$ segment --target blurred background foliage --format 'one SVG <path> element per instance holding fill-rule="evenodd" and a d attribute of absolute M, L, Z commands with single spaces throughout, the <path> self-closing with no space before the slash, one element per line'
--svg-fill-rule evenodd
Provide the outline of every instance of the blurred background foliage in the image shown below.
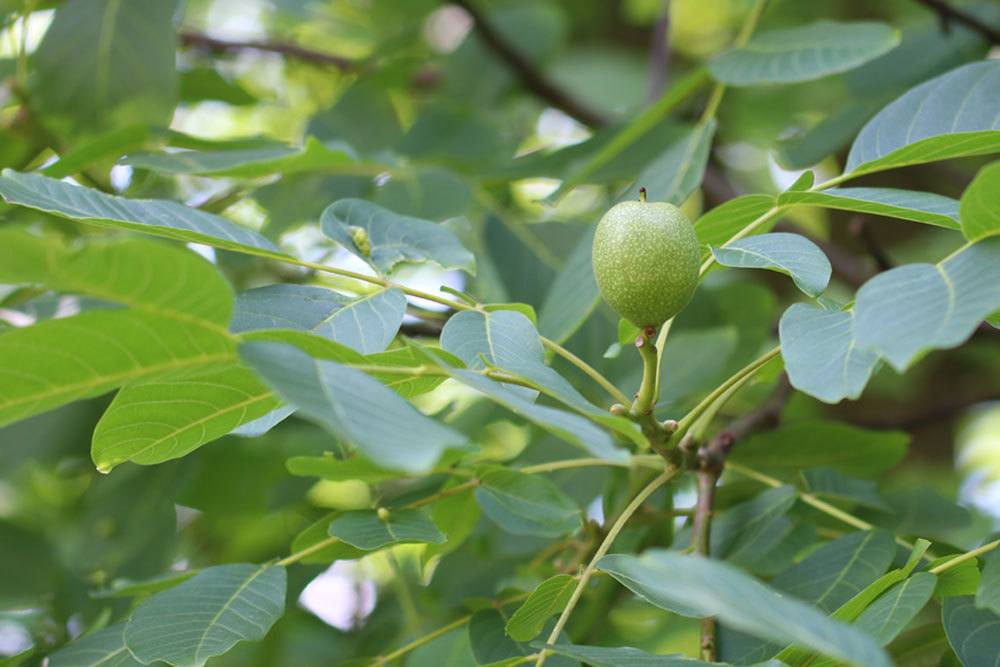
<path fill-rule="evenodd" d="M 747 0 L 495 0 L 476 4 L 497 32 L 586 113 L 569 114 L 523 81 L 481 36 L 463 5 L 423 0 L 3 0 L 0 4 L 0 165 L 24 170 L 83 152 L 90 184 L 132 197 L 170 198 L 218 211 L 317 262 L 336 252 L 314 227 L 321 209 L 340 197 L 363 197 L 399 212 L 446 222 L 478 256 L 476 278 L 424 268 L 404 270 L 401 281 L 430 290 L 444 282 L 487 301 L 530 303 L 546 321 L 546 297 L 556 276 L 621 189 L 686 124 L 697 119 L 704 101 L 696 95 L 589 184 L 577 187 L 555 207 L 539 203 L 579 161 L 567 148 L 620 126 L 732 40 L 751 3 Z M 90 433 L 110 397 L 79 402 L 0 430 L 0 655 L 34 659 L 130 605 L 121 587 L 168 571 L 232 561 L 259 562 L 285 553 L 296 535 L 331 509 L 368 507 L 374 490 L 362 482 L 320 482 L 286 473 L 286 458 L 332 449 L 319 427 L 293 419 L 259 439 L 227 437 L 181 460 L 150 467 L 124 466 L 108 477 L 98 476 L 89 460 Z M 882 20 L 903 30 L 901 47 L 852 72 L 802 84 L 732 89 L 725 98 L 703 185 L 682 205 L 691 218 L 741 193 L 782 191 L 808 166 L 822 179 L 839 174 L 847 146 L 868 117 L 913 84 L 988 53 L 987 40 L 959 24 L 944 25 L 923 3 L 912 0 L 773 1 L 761 20 L 766 29 L 817 19 Z M 1000 349 L 996 330 L 985 327 L 962 349 L 930 353 L 904 377 L 883 366 L 860 401 L 829 406 L 797 393 L 784 411 L 786 420 L 834 418 L 860 426 L 906 432 L 912 445 L 881 490 L 903 514 L 900 531 L 930 534 L 957 545 L 973 544 L 1000 521 Z M 373 655 L 443 623 L 463 600 L 538 583 L 528 560 L 542 542 L 501 533 L 487 520 L 464 516 L 471 537 L 454 552 L 429 558 L 422 545 L 397 547 L 365 558 L 291 569 L 289 600 L 299 601 L 263 642 L 241 645 L 213 665 L 330 665 L 357 655 Z M 663 414 L 676 416 L 774 340 L 777 317 L 797 292 L 771 273 L 719 272 L 712 274 L 674 326 L 665 354 L 671 375 L 663 397 Z M 778 223 L 815 239 L 835 265 L 831 294 L 846 301 L 866 278 L 891 265 L 935 260 L 961 243 L 955 234 L 884 218 L 798 206 Z M 366 167 L 303 169 L 246 179 L 159 171 L 118 162 L 121 154 L 179 148 L 226 151 L 305 141 L 306 136 L 350 147 Z M 565 445 L 512 419 L 498 407 L 447 385 L 418 402 L 470 434 L 492 460 L 547 461 L 566 453 Z M 611 590 L 581 606 L 577 623 L 590 629 L 591 642 L 688 651 L 696 640 L 695 622 L 673 619 L 630 597 L 606 613 Z M 625 388 L 639 383 L 637 360 L 617 348 L 617 319 L 602 303 L 565 344 Z M 858 182 L 959 195 L 985 159 L 974 158 L 877 173 Z M 72 313 L 98 304 L 24 290 L 0 292 L 0 327 Z M 238 289 L 281 281 L 339 283 L 261 260 L 208 249 Z M 596 469 L 558 473 L 553 479 L 594 516 L 628 481 L 615 470 Z M 468 634 L 454 631 L 412 653 L 405 665 L 462 664 L 469 654 Z M 31 223 L 63 235 L 98 233 L 25 209 L 7 209 L 0 225 Z M 737 415 L 767 396 L 767 385 L 738 394 L 725 411 Z M 432 303 L 407 333 L 419 335 L 437 327 Z M 734 482 L 720 490 L 720 503 L 734 504 L 749 492 Z M 1000 6 L 986 1 L 967 8 L 995 21 Z M 684 489 L 663 505 L 690 506 L 694 494 Z M 623 537 L 625 547 L 649 538 L 638 528 Z M 551 557 L 569 560 L 578 544 L 568 543 Z M 559 371 L 576 378 L 576 368 L 556 361 Z M 403 481 L 392 495 L 420 491 Z M 121 29 L 101 32 L 109 16 Z M 95 34 L 115 43 L 94 45 Z"/>

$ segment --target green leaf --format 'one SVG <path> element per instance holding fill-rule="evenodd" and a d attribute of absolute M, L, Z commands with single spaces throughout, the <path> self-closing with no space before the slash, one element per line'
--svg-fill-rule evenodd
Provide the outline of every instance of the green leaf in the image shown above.
<path fill-rule="evenodd" d="M 304 352 L 290 345 L 278 343 L 252 342 L 240 345 L 240 355 L 285 400 L 298 408 L 301 414 L 357 447 L 363 454 L 377 464 L 386 468 L 416 473 L 426 472 L 436 463 L 445 449 L 463 447 L 466 442 L 465 436 L 426 417 L 397 394 L 366 374 L 334 362 L 314 359 Z"/>
<path fill-rule="evenodd" d="M 703 247 L 703 259 L 711 255 L 708 246 L 721 246 L 730 240 L 735 234 L 776 205 L 776 200 L 772 195 L 742 195 L 730 200 L 712 209 L 698 218 L 694 224 L 696 234 L 700 243 Z"/>
<path fill-rule="evenodd" d="M 582 236 L 556 277 L 546 295 L 540 311 L 538 326 L 539 331 L 548 338 L 561 344 L 573 335 L 594 311 L 601 299 L 594 276 L 592 264 L 592 250 L 593 236 L 597 226 L 591 226 Z"/>
<path fill-rule="evenodd" d="M 772 585 L 828 612 L 835 609 L 829 617 L 850 623 L 879 595 L 895 583 L 904 579 L 910 571 L 898 570 L 879 576 L 890 564 L 896 551 L 892 536 L 881 531 L 866 531 L 850 534 L 822 546 L 800 562 L 780 573 L 771 581 Z M 803 666 L 816 657 L 812 652 L 791 645 L 780 651 L 781 644 L 759 641 L 723 626 L 720 630 L 720 649 L 726 658 L 739 662 L 737 655 L 744 659 L 778 653 L 776 658 L 791 666 Z M 913 565 L 920 561 L 917 555 Z"/>
<path fill-rule="evenodd" d="M 842 620 L 853 621 L 856 626 L 876 638 L 883 646 L 889 644 L 913 619 L 923 608 L 930 598 L 936 583 L 935 575 L 925 572 L 918 573 L 908 578 L 897 569 L 887 574 L 898 574 L 900 580 L 885 587 L 892 586 L 884 593 L 880 590 L 862 603 L 866 608 L 847 616 L 843 606 L 833 616 Z M 777 656 L 790 666 L 807 665 L 811 667 L 836 667 L 837 661 L 825 658 L 810 661 L 808 653 L 790 647 Z M 860 599 L 858 595 L 851 602 Z M 887 575 L 878 581 L 886 579 Z M 875 595 L 881 595 L 876 600 Z"/>
<path fill-rule="evenodd" d="M 472 651 L 475 657 L 475 664 L 492 667 L 519 664 L 518 659 L 533 653 L 529 646 L 515 641 L 505 634 L 505 611 L 500 609 L 483 609 L 473 614 L 468 624 L 468 633 Z M 560 667 L 569 667 L 574 664 L 559 657 L 547 662 Z"/>
<path fill-rule="evenodd" d="M 333 512 L 325 515 L 301 531 L 293 540 L 291 546 L 291 552 L 296 553 L 308 550 L 308 554 L 298 562 L 304 564 L 326 564 L 339 560 L 351 560 L 363 557 L 366 552 L 343 542 L 337 541 L 322 547 L 317 548 L 317 544 L 330 542 L 328 529 L 331 522 L 340 516 L 341 512 Z"/>
<path fill-rule="evenodd" d="M 876 22 L 843 23 L 830 21 L 818 21 L 808 25 L 768 31 L 755 36 L 745 45 L 730 50 L 714 58 L 709 64 L 710 71 L 717 80 L 729 85 L 742 86 L 809 81 L 852 69 L 887 52 L 899 43 L 899 33 L 889 25 Z"/>
<path fill-rule="evenodd" d="M 553 369 L 540 363 L 509 367 L 510 374 L 534 388 L 585 416 L 592 422 L 606 426 L 641 447 L 647 446 L 648 442 L 637 425 L 628 418 L 614 415 L 590 402 L 568 381 Z M 544 406 L 534 405 L 517 395 L 508 398 L 509 391 L 498 396 L 495 390 L 491 392 L 481 388 L 488 386 L 479 379 L 474 379 L 477 387 L 514 412 L 532 421 L 556 435 L 581 446 L 596 455 L 610 460 L 627 461 L 626 452 L 608 447 L 604 437 L 595 433 L 573 416 Z M 461 379 L 464 383 L 470 374 L 464 373 Z"/>
<path fill-rule="evenodd" d="M 927 485 L 903 485 L 898 489 L 885 495 L 885 499 L 892 509 L 891 514 L 879 514 L 872 517 L 877 523 L 898 534 L 918 535 L 948 543 L 968 539 L 961 536 L 962 530 L 970 525 L 972 516 L 968 509 L 950 499 L 940 495 Z M 973 569 L 978 581 L 978 569 Z M 946 574 L 942 573 L 941 579 L 946 579 Z"/>
<path fill-rule="evenodd" d="M 778 140 L 776 160 L 780 165 L 788 169 L 799 169 L 812 167 L 838 151 L 855 137 L 868 119 L 883 106 L 885 101 L 880 98 L 871 99 L 867 98 L 859 99 L 854 98 L 837 108 L 809 128 Z"/>
<path fill-rule="evenodd" d="M 617 554 L 603 557 L 597 567 L 611 575 L 635 593 L 656 605 L 668 609 L 678 604 L 688 606 L 704 616 L 717 616 L 720 622 L 742 632 L 778 642 L 793 643 L 862 667 L 891 667 L 891 663 L 884 651 L 868 636 L 852 627 L 831 619 L 807 604 L 782 596 L 775 591 L 730 565 L 699 556 L 654 549 L 646 552 L 640 557 Z"/>
<path fill-rule="evenodd" d="M 755 268 L 768 269 L 789 275 L 800 290 L 812 297 L 818 297 L 826 288 L 831 277 L 832 269 L 828 259 L 821 249 L 814 243 L 802 235 L 790 233 L 769 233 L 738 240 L 723 247 L 712 247 L 712 253 L 718 263 L 725 266 L 737 268 Z"/>
<path fill-rule="evenodd" d="M 383 289 L 357 299 L 353 299 L 322 287 L 288 284 L 276 284 L 246 291 L 237 296 L 231 329 L 236 333 L 264 329 L 285 328 L 311 332 L 347 346 L 363 354 L 384 351 L 395 337 L 405 314 L 407 299 L 400 289 Z"/>
<path fill-rule="evenodd" d="M 984 556 L 984 562 L 981 574 L 980 583 L 976 593 L 975 601 L 977 607 L 988 609 L 1000 615 L 1000 556 L 996 551 Z"/>
<path fill-rule="evenodd" d="M 529 319 L 521 313 L 510 310 L 482 311 L 465 311 L 454 314 L 445 324 L 440 335 L 440 346 L 463 361 L 468 368 L 478 370 L 486 368 L 487 364 L 503 369 L 512 367 L 543 366 L 544 351 L 537 331 Z M 534 390 L 518 387 L 508 387 L 509 392 L 532 400 L 537 394 Z"/>
<path fill-rule="evenodd" d="M 886 358 L 896 370 L 902 372 L 926 350 L 957 347 L 972 335 L 979 323 L 1000 306 L 1000 238 L 988 238 L 966 248 L 937 264 L 910 264 L 881 273 L 864 284 L 857 292 L 855 332 L 858 347 L 871 350 Z"/>
<path fill-rule="evenodd" d="M 433 262 L 445 269 L 461 269 L 470 274 L 475 274 L 475 258 L 447 227 L 427 220 L 398 214 L 388 209 L 360 199 L 342 199 L 328 206 L 321 215 L 320 224 L 324 234 L 382 273 L 386 273 L 402 262 Z"/>
<path fill-rule="evenodd" d="M 648 653 L 632 647 L 602 647 L 562 644 L 557 644 L 548 647 L 553 653 L 575 659 L 593 667 L 707 667 L 711 666 L 722 667 L 721 663 L 710 663 L 699 660 L 695 660 L 680 654 L 661 655 Z M 757 667 L 782 667 L 780 662 L 772 661 L 758 663 Z"/>
<path fill-rule="evenodd" d="M 515 302 L 499 303 L 483 304 L 482 309 L 487 312 L 493 312 L 503 310 L 508 310 L 520 313 L 529 319 L 533 326 L 537 326 L 538 318 L 533 306 L 527 303 Z"/>
<path fill-rule="evenodd" d="M 471 369 L 485 369 L 487 364 L 501 368 L 538 363 L 542 363 L 544 351 L 537 331 L 529 318 L 516 310 L 501 309 L 483 312 L 470 310 L 457 313 L 447 320 L 441 334 L 441 347 L 459 358 Z"/>
<path fill-rule="evenodd" d="M 855 345 L 856 318 L 854 311 L 831 310 L 799 302 L 789 307 L 779 321 L 779 331 L 783 358 L 790 382 L 797 389 L 827 403 L 836 403 L 846 398 L 856 399 L 860 396 L 878 362 L 878 355 Z"/>
<path fill-rule="evenodd" d="M 126 647 L 139 661 L 146 663 L 161 660 L 177 667 L 198 667 L 211 657 L 224 654 L 240 641 L 262 639 L 285 610 L 286 571 L 282 566 L 242 564 L 231 564 L 207 568 L 182 584 L 155 595 L 137 607 L 130 617 L 124 633 Z"/>
<path fill-rule="evenodd" d="M 650 201 L 664 201 L 677 205 L 685 201 L 698 187 L 702 181 L 717 123 L 713 120 L 706 123 L 696 125 L 672 144 L 660 155 L 644 166 L 633 184 L 619 197 L 619 201 L 639 199 L 639 187 L 646 187 Z"/>
<path fill-rule="evenodd" d="M 988 60 L 968 64 L 916 86 L 887 106 L 866 124 L 855 140 L 848 156 L 845 173 L 853 176 L 903 166 L 964 156 L 988 154 L 1000 150 L 1000 120 L 994 111 L 1000 104 L 1000 61 Z"/>
<path fill-rule="evenodd" d="M 568 603 L 577 583 L 576 577 L 566 574 L 558 574 L 542 582 L 508 620 L 505 628 L 507 635 L 519 642 L 530 641 L 540 634 L 545 624 L 551 616 L 562 612 Z"/>
<path fill-rule="evenodd" d="M 117 157 L 126 151 L 143 145 L 157 132 L 147 124 L 134 124 L 107 130 L 96 135 L 77 142 L 70 148 L 62 153 L 56 161 L 39 170 L 40 173 L 53 178 L 61 178 L 75 174 L 94 164 L 98 164 L 109 158 Z"/>
<path fill-rule="evenodd" d="M 856 479 L 846 476 L 831 468 L 818 468 L 802 471 L 802 476 L 809 492 L 816 496 L 847 500 L 876 510 L 891 511 L 890 507 L 878 492 L 876 483 L 872 481 Z"/>
<path fill-rule="evenodd" d="M 536 423 L 540 426 L 604 458 L 623 460 L 624 452 L 611 449 L 606 437 L 574 416 L 547 407 L 531 405 L 531 401 L 541 392 L 585 415 L 592 421 L 609 427 L 642 448 L 648 443 L 635 424 L 626 418 L 616 416 L 590 402 L 569 382 L 557 372 L 543 363 L 543 350 L 538 333 L 528 318 L 516 311 L 488 311 L 465 311 L 451 316 L 441 334 L 442 347 L 452 352 L 470 367 L 500 369 L 516 377 L 528 386 L 499 386 L 474 373 L 454 372 L 452 376 L 464 383 L 473 386 L 514 412 Z M 431 360 L 451 373 L 453 364 L 444 365 L 440 358 Z"/>
<path fill-rule="evenodd" d="M 796 492 L 790 485 L 768 490 L 751 499 L 720 512 L 711 525 L 711 549 L 713 557 L 728 560 L 747 567 L 760 559 L 773 547 L 777 538 L 785 529 L 783 518 L 795 502 Z"/>
<path fill-rule="evenodd" d="M 406 662 L 406 667 L 439 667 L 443 665 L 473 665 L 477 663 L 472 652 L 468 630 L 464 627 L 460 627 L 437 637 L 412 651 Z"/>
<path fill-rule="evenodd" d="M 448 378 L 443 375 L 413 375 L 409 376 L 387 372 L 381 373 L 376 371 L 368 373 L 405 398 L 410 398 L 432 391 Z M 404 346 L 378 353 L 367 355 L 363 361 L 367 364 L 397 367 L 419 367 L 425 365 L 425 359 L 423 355 L 417 353 L 411 346 Z M 439 348 L 430 347 L 432 354 L 453 366 L 463 366 L 462 360 Z"/>
<path fill-rule="evenodd" d="M 290 329 L 261 329 L 242 333 L 239 337 L 242 341 L 248 342 L 257 341 L 286 343 L 298 348 L 314 358 L 328 360 L 351 365 L 366 363 L 366 357 L 347 346 L 325 338 L 307 332 Z"/>
<path fill-rule="evenodd" d="M 937 577 L 927 572 L 917 572 L 907 579 L 895 585 L 882 595 L 858 617 L 855 625 L 873 636 L 885 646 L 892 641 L 924 607 L 930 599 L 935 587 Z"/>
<path fill-rule="evenodd" d="M 444 543 L 445 537 L 425 511 L 418 509 L 389 510 L 384 518 L 375 510 L 361 510 L 345 512 L 331 522 L 328 531 L 331 536 L 365 551 L 371 551 L 391 544 L 414 543 Z"/>
<path fill-rule="evenodd" d="M 977 593 L 981 580 L 981 575 L 975 560 L 969 560 L 950 568 L 939 574 L 934 591 L 934 596 L 938 598 L 946 598 L 958 596 L 972 596 Z M 933 567 L 943 564 L 955 556 L 940 557 L 932 561 L 928 567 Z"/>
<path fill-rule="evenodd" d="M 313 137 L 307 137 L 303 146 L 292 146 L 276 143 L 260 147 L 228 150 L 202 151 L 192 150 L 166 153 L 138 152 L 129 154 L 120 160 L 121 164 L 168 174 L 190 174 L 240 178 L 256 178 L 276 173 L 291 174 L 307 171 L 320 170 L 327 172 L 346 167 L 356 161 L 352 153 L 345 145 L 336 143 L 325 144 Z"/>
<path fill-rule="evenodd" d="M 42 238 L 14 229 L 0 230 L 0 283 L 39 283 L 58 291 L 84 294 L 120 303 L 155 315 L 207 325 L 227 325 L 233 308 L 232 289 L 215 267 L 191 251 L 142 239 L 96 240 L 77 246 L 66 245 L 55 238 Z"/>
<path fill-rule="evenodd" d="M 830 467 L 848 475 L 869 477 L 889 469 L 901 460 L 907 450 L 910 436 L 900 431 L 879 431 L 865 429 L 834 421 L 808 420 L 788 422 L 771 431 L 748 436 L 731 454 L 731 460 L 757 468 L 795 470 L 814 467 Z"/>
<path fill-rule="evenodd" d="M 810 603 L 829 613 L 835 610 L 887 571 L 896 553 L 896 546 L 891 535 L 887 532 L 875 530 L 851 533 L 824 545 L 790 568 L 779 574 L 771 582 L 772 586 Z"/>
<path fill-rule="evenodd" d="M 552 407 L 534 404 L 522 391 L 523 387 L 506 385 L 475 372 L 451 367 L 424 348 L 419 348 L 414 345 L 414 349 L 420 350 L 427 360 L 445 371 L 452 378 L 484 394 L 492 400 L 556 436 L 580 448 L 597 457 L 612 461 L 626 462 L 628 457 L 627 451 L 616 447 L 610 437 L 590 420 Z M 529 374 L 546 382 L 546 387 L 554 386 L 553 395 L 572 402 L 599 423 L 609 423 L 634 439 L 642 440 L 633 425 L 611 415 L 599 414 L 599 409 L 589 403 L 567 382 L 555 372 L 540 364 L 514 370 L 515 374 Z M 536 391 L 528 395 L 533 398 Z M 541 387 L 541 383 L 531 385 Z"/>
<path fill-rule="evenodd" d="M 264 237 L 225 218 L 198 210 L 173 201 L 153 199 L 129 199 L 115 196 L 40 175 L 21 173 L 5 168 L 0 176 L 0 195 L 9 203 L 47 212 L 60 217 L 101 226 L 125 229 L 187 242 L 198 242 L 225 249 L 267 256 L 282 256 L 277 248 Z"/>
<path fill-rule="evenodd" d="M 467 181 L 462 177 L 450 170 L 434 165 L 394 174 L 386 183 L 380 185 L 373 193 L 373 201 L 382 207 L 417 217 L 432 220 L 444 220 L 461 216 L 468 211 L 473 202 L 473 194 Z M 333 200 L 341 197 L 327 197 Z"/>
<path fill-rule="evenodd" d="M 922 561 L 930 544 L 928 540 L 920 538 L 916 540 L 907 560 L 902 567 L 891 570 L 877 579 L 846 602 L 833 613 L 832 617 L 839 620 L 850 621 L 856 620 L 861 613 L 884 592 L 894 585 L 906 579 Z"/>
<path fill-rule="evenodd" d="M 159 379 L 129 384 L 120 390 L 94 429 L 91 451 L 93 461 L 99 470 L 109 470 L 125 461 L 146 465 L 150 465 L 184 456 L 201 446 L 269 413 L 281 404 L 273 394 L 247 367 L 233 365 L 196 373 L 177 379 Z"/>
<path fill-rule="evenodd" d="M 951 597 L 944 600 L 942 611 L 942 620 L 948 640 L 964 667 L 979 667 L 996 664 L 997 656 L 1000 656 L 1000 635 L 997 631 L 1000 626 L 1000 616 L 988 610 L 976 608 L 973 597 Z"/>
<path fill-rule="evenodd" d="M 326 480 L 335 481 L 359 480 L 368 483 L 376 483 L 400 477 L 399 473 L 385 470 L 359 455 L 345 459 L 340 459 L 328 454 L 321 456 L 296 456 L 289 458 L 286 462 L 286 467 L 289 473 L 296 476 L 313 477 L 318 477 Z"/>
<path fill-rule="evenodd" d="M 484 513 L 506 531 L 518 535 L 530 535 L 540 537 L 558 537 L 578 529 L 581 524 L 580 510 L 572 500 L 565 495 L 553 484 L 543 477 L 521 473 L 511 470 L 500 469 L 491 471 L 482 476 L 480 485 L 475 490 L 476 500 Z"/>
<path fill-rule="evenodd" d="M 142 580 L 135 580 L 124 578 L 115 579 L 108 587 L 95 591 L 90 592 L 91 597 L 98 599 L 129 598 L 143 598 L 149 595 L 171 588 L 196 575 L 199 570 L 187 570 L 180 572 L 170 572 L 166 574 Z"/>
<path fill-rule="evenodd" d="M 782 205 L 803 204 L 890 217 L 928 224 L 949 229 L 958 229 L 959 206 L 956 200 L 933 193 L 887 188 L 854 187 L 850 188 L 834 188 L 823 191 L 790 191 L 778 195 L 778 203 Z"/>
<path fill-rule="evenodd" d="M 162 125 L 169 123 L 177 99 L 176 40 L 174 18 L 178 3 L 172 0 L 147 5 L 116 0 L 79 0 L 61 5 L 33 56 L 34 68 L 31 79 L 32 106 L 43 113 L 58 134 L 65 132 L 82 134 L 102 128 L 120 126 L 140 122 Z"/>
<path fill-rule="evenodd" d="M 180 101 L 191 104 L 209 100 L 222 102 L 234 106 L 247 106 L 257 103 L 259 100 L 238 83 L 222 75 L 215 67 L 205 66 L 182 70 L 179 74 L 179 91 Z"/>
<path fill-rule="evenodd" d="M 971 241 L 978 241 L 987 237 L 1000 234 L 1000 209 L 997 205 L 997 192 L 1000 192 L 1000 160 L 982 168 L 962 195 L 960 206 L 961 224 L 964 235 Z"/>
<path fill-rule="evenodd" d="M 0 553 L 0 604 L 5 609 L 23 608 L 42 599 L 59 586 L 59 579 L 63 572 L 58 562 L 52 544 L 41 531 L 17 524 L 7 520 L 0 520 L 0 542 L 4 543 L 4 548 Z M 6 438 L 8 432 L 3 432 Z"/>
<path fill-rule="evenodd" d="M 234 341 L 220 332 L 166 318 L 124 310 L 86 312 L 70 318 L 51 320 L 29 327 L 11 330 L 0 337 L 0 424 L 8 423 L 80 399 L 99 395 L 124 384 L 162 375 L 200 370 L 231 364 L 235 359 Z"/>
<path fill-rule="evenodd" d="M 134 658 L 125 646 L 123 633 L 125 628 L 125 623 L 119 623 L 81 637 L 48 657 L 49 667 L 139 667 L 144 664 Z"/>

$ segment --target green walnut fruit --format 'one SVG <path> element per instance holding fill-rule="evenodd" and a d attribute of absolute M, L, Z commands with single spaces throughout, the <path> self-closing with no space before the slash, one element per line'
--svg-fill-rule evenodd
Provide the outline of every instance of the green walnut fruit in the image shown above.
<path fill-rule="evenodd" d="M 593 269 L 599 289 L 605 301 L 624 318 L 639 327 L 658 326 L 678 313 L 689 301 L 698 283 L 700 256 L 699 244 L 692 224 L 680 209 L 668 203 L 645 201 L 645 193 L 641 190 L 641 200 L 618 203 L 604 215 L 597 227 L 593 244 Z"/>

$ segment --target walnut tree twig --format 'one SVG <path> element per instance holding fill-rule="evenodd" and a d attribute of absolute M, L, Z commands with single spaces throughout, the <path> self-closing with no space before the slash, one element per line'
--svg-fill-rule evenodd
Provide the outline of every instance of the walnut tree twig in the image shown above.
<path fill-rule="evenodd" d="M 649 52 L 649 101 L 653 102 L 661 97 L 666 87 L 670 58 L 670 25 L 669 10 L 670 0 L 663 0 L 660 13 L 654 25 Z"/>
<path fill-rule="evenodd" d="M 318 51 L 289 42 L 279 41 L 247 40 L 228 40 L 211 36 L 200 32 L 189 30 L 183 30 L 178 35 L 181 45 L 192 48 L 196 48 L 215 53 L 245 50 L 253 50 L 278 54 L 301 61 L 317 65 L 330 66 L 346 71 L 358 69 L 360 63 L 348 58 Z"/>
<path fill-rule="evenodd" d="M 454 4 L 459 6 L 469 14 L 477 32 L 487 47 L 491 49 L 517 76 L 525 88 L 554 107 L 585 125 L 597 127 L 607 124 L 607 119 L 600 113 L 575 98 L 548 78 L 518 50 L 505 39 L 478 8 L 473 0 L 454 0 Z"/>
<path fill-rule="evenodd" d="M 734 421 L 720 431 L 703 446 L 698 448 L 694 462 L 697 467 L 697 500 L 692 521 L 692 544 L 695 552 L 710 557 L 711 518 L 714 511 L 715 490 L 727 456 L 736 442 L 756 430 L 776 425 L 779 421 L 781 412 L 791 393 L 791 387 L 786 376 L 782 375 L 771 396 L 758 408 Z M 701 618 L 700 635 L 700 658 L 711 663 L 716 660 L 716 619 L 711 616 Z"/>
<path fill-rule="evenodd" d="M 977 17 L 959 8 L 953 6 L 945 0 L 915 0 L 920 4 L 935 12 L 938 16 L 943 27 L 946 31 L 953 22 L 961 23 L 978 33 L 993 44 L 1000 45 L 1000 30 L 990 26 L 982 21 Z"/>

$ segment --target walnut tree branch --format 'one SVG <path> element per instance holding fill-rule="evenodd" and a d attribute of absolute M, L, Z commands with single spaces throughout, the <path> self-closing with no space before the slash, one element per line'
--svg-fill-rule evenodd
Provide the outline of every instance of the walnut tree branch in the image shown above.
<path fill-rule="evenodd" d="M 301 61 L 317 65 L 330 66 L 343 70 L 356 70 L 360 64 L 352 59 L 318 51 L 292 43 L 280 41 L 236 40 L 229 40 L 213 37 L 197 31 L 183 30 L 178 35 L 181 45 L 215 53 L 245 50 L 253 50 L 278 54 Z"/>
<path fill-rule="evenodd" d="M 604 116 L 573 97 L 567 92 L 549 79 L 532 63 L 501 35 L 478 8 L 473 0 L 454 0 L 454 3 L 466 11 L 472 19 L 476 30 L 483 41 L 517 76 L 524 87 L 549 104 L 584 124 L 593 127 L 604 126 L 608 121 Z"/>
<path fill-rule="evenodd" d="M 720 431 L 703 446 L 698 448 L 694 462 L 697 467 L 697 500 L 692 521 L 692 544 L 695 551 L 707 558 L 710 554 L 710 525 L 713 512 L 716 486 L 725 464 L 725 460 L 735 443 L 758 429 L 771 427 L 777 424 L 782 410 L 791 393 L 791 387 L 786 375 L 783 374 L 774 390 L 765 402 L 756 409 L 737 419 Z M 701 619 L 700 642 L 700 656 L 703 661 L 714 662 L 716 658 L 716 618 L 708 616 Z"/>
<path fill-rule="evenodd" d="M 670 33 L 669 0 L 663 0 L 660 14 L 654 25 L 649 52 L 649 89 L 648 98 L 651 103 L 660 98 L 665 90 L 667 81 L 670 57 Z"/>
<path fill-rule="evenodd" d="M 945 30 L 949 28 L 952 22 L 961 23 L 980 34 L 993 44 L 1000 45 L 1000 30 L 990 26 L 982 21 L 977 17 L 959 8 L 953 6 L 946 0 L 915 0 L 920 4 L 935 12 Z"/>

